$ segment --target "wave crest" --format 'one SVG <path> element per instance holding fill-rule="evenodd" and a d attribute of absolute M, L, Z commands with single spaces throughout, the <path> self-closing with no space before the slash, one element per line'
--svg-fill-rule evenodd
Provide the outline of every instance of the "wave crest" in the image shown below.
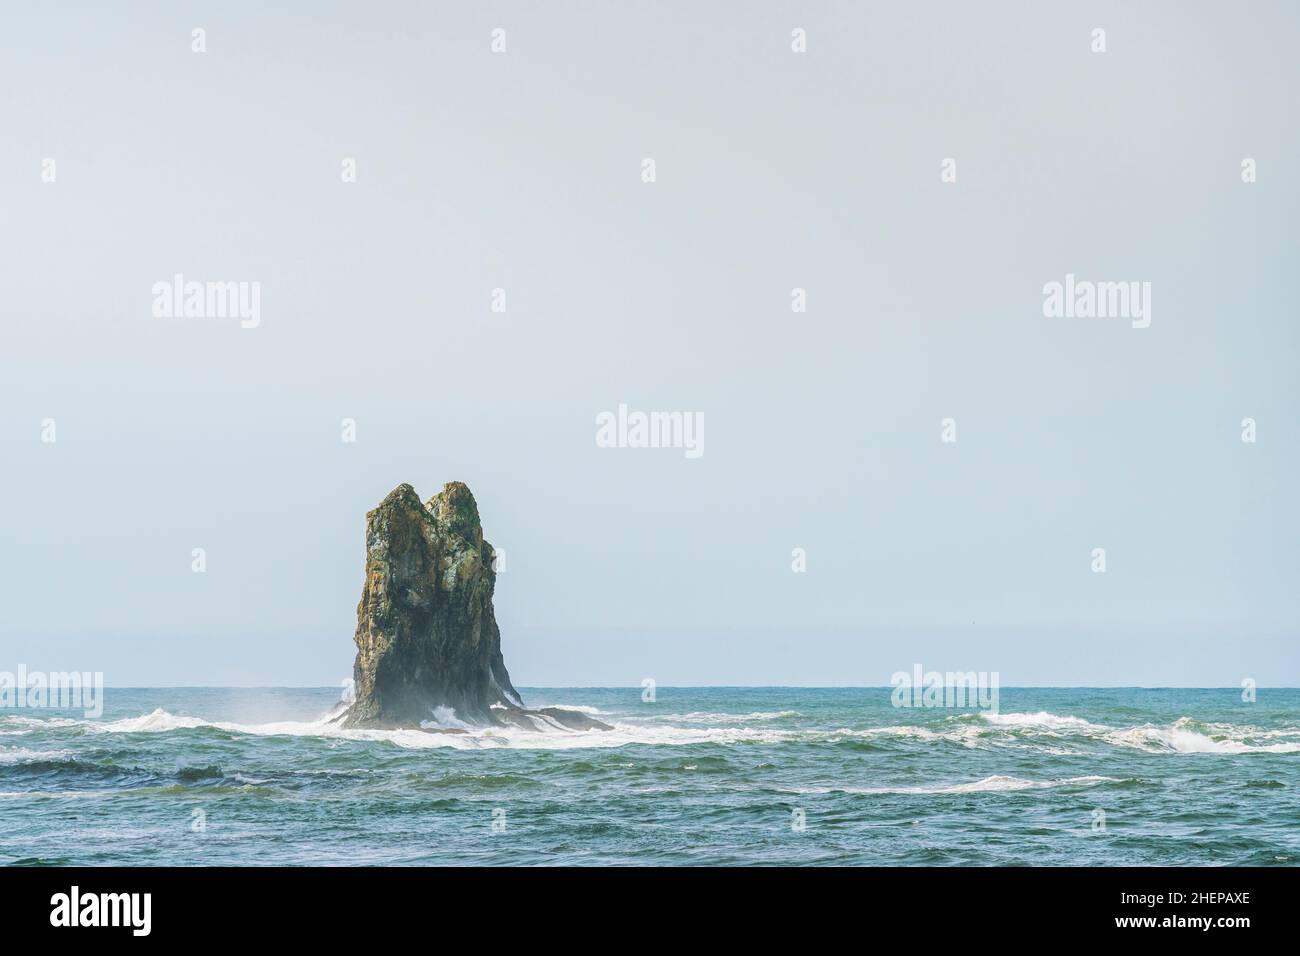
<path fill-rule="evenodd" d="M 1300 728 L 1267 729 L 1219 723 L 1201 723 L 1185 716 L 1166 726 L 1107 727 L 1076 716 L 1047 713 L 957 714 L 921 723 L 868 727 L 803 727 L 779 721 L 803 716 L 792 710 L 732 714 L 693 712 L 622 719 L 607 716 L 614 729 L 576 731 L 543 715 L 533 716 L 533 727 L 482 727 L 466 723 L 444 708 L 416 730 L 347 729 L 334 722 L 335 710 L 313 720 L 249 724 L 173 714 L 161 708 L 139 716 L 108 721 L 2 716 L 6 736 L 22 736 L 33 731 L 66 728 L 92 734 L 153 733 L 208 729 L 235 734 L 308 737 L 385 742 L 408 749 L 447 748 L 462 749 L 550 749 L 605 748 L 629 745 L 756 744 L 792 743 L 834 744 L 857 739 L 889 746 L 891 740 L 957 745 L 967 748 L 1034 750 L 1061 756 L 1081 756 L 1108 747 L 1134 749 L 1153 754 L 1212 754 L 1223 755 L 1300 753 Z M 0 750 L 0 762 L 24 762 L 19 750 Z M 598 713 L 597 709 L 566 704 L 564 709 Z"/>

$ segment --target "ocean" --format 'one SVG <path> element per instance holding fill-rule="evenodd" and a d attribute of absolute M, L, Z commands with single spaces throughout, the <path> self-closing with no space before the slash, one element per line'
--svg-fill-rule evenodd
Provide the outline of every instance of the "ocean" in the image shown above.
<path fill-rule="evenodd" d="M 893 707 L 889 688 L 657 688 L 654 702 L 643 701 L 641 687 L 520 689 L 527 705 L 577 707 L 614 726 L 612 731 L 469 729 L 459 735 L 410 731 L 341 731 L 324 720 L 338 705 L 339 689 L 106 689 L 103 716 L 87 720 L 80 712 L 0 709 L 0 861 L 7 864 L 248 865 L 1070 865 L 1296 865 L 1300 860 L 1300 690 L 1260 689 L 1254 703 L 1234 689 L 1001 689 L 997 714 L 969 709 Z"/>

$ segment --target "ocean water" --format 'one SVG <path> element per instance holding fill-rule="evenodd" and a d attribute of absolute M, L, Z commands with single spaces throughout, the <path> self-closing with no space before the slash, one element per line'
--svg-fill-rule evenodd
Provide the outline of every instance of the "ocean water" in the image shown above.
<path fill-rule="evenodd" d="M 1294 865 L 1300 861 L 1300 691 L 1261 689 L 1255 703 L 1243 703 L 1237 690 L 1002 689 L 998 714 L 970 710 L 894 708 L 889 689 L 659 688 L 652 704 L 635 688 L 522 689 L 528 706 L 573 706 L 595 714 L 616 728 L 607 732 L 475 730 L 456 735 L 410 731 L 340 731 L 323 720 L 338 704 L 338 689 L 107 689 L 101 718 L 50 710 L 0 710 L 0 862 L 31 864 L 294 864 L 327 865 L 509 864 L 1156 865 Z"/>

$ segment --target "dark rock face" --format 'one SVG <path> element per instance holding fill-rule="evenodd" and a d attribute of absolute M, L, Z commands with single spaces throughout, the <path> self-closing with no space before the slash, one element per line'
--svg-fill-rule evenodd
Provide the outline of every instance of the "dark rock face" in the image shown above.
<path fill-rule="evenodd" d="M 476 502 L 464 483 L 454 482 L 424 505 L 410 484 L 401 484 L 367 515 L 366 577 L 358 610 L 354 675 L 356 699 L 346 718 L 347 725 L 413 725 L 432 720 L 438 707 L 451 707 L 459 720 L 486 722 L 492 719 L 491 705 L 523 706 L 505 668 L 492 603 L 495 580 L 493 548 L 483 538 Z"/>
<path fill-rule="evenodd" d="M 607 726 L 573 711 L 527 711 L 512 684 L 504 663 L 492 601 L 496 578 L 493 548 L 483 537 L 476 501 L 465 483 L 451 482 L 425 504 L 409 484 L 401 484 L 367 515 L 366 577 L 357 613 L 354 704 L 341 718 L 348 727 L 412 727 L 450 715 L 437 709 L 450 707 L 458 721 L 481 724 L 510 724 L 536 730 L 547 717 L 575 730 Z"/>

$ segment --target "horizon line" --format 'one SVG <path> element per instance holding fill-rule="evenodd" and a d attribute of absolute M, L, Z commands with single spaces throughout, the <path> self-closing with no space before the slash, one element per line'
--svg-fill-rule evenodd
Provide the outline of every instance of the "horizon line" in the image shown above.
<path fill-rule="evenodd" d="M 657 684 L 657 688 L 678 689 L 752 690 L 894 690 L 897 685 L 888 684 L 866 685 L 763 684 Z M 258 684 L 236 685 L 172 684 L 144 685 L 116 685 L 104 684 L 104 690 L 168 690 L 177 689 L 230 690 L 339 690 L 339 684 Z M 999 685 L 999 689 L 1031 690 L 1242 690 L 1242 685 L 1090 685 L 1009 684 Z M 519 685 L 523 690 L 642 690 L 641 684 L 526 685 Z M 1255 683 L 1256 689 L 1300 690 L 1298 685 L 1271 685 Z"/>

